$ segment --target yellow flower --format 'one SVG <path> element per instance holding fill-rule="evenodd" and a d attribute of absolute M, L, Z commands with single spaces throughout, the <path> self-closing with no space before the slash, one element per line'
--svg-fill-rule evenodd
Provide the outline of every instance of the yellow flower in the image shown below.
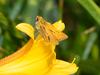
<path fill-rule="evenodd" d="M 57 45 L 52 44 L 54 45 L 46 43 L 40 35 L 39 34 L 35 40 L 34 37 L 34 29 L 30 24 L 24 23 L 22 23 L 18 25 L 17 24 L 16 28 L 25 33 L 30 37 L 30 39 L 23 47 L 13 54 L 0 60 L 0 75 L 68 75 L 72 74 L 76 72 L 78 68 L 76 65 L 77 64 L 72 63 L 68 63 L 68 62 L 57 59 L 56 58 L 55 47 Z M 53 25 L 61 31 L 64 29 L 64 23 L 63 23 L 60 21 L 53 24 Z"/>

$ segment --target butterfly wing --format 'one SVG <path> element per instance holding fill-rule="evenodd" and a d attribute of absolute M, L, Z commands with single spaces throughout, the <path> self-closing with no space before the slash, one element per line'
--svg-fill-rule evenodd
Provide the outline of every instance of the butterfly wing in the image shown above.
<path fill-rule="evenodd" d="M 57 30 L 56 29 L 53 25 L 48 24 L 46 25 L 42 25 L 40 28 L 40 33 L 45 40 L 49 42 L 56 43 L 63 40 L 68 38 L 68 36 L 62 32 L 61 32 Z"/>
<path fill-rule="evenodd" d="M 36 19 L 36 24 L 37 26 L 36 27 L 41 35 L 44 39 L 45 40 L 48 42 L 55 43 L 63 40 L 67 38 L 68 38 L 68 36 L 62 32 L 58 31 L 52 24 L 44 20 L 41 16 L 37 16 Z"/>
<path fill-rule="evenodd" d="M 48 28 L 48 32 L 50 32 L 53 38 L 54 37 L 58 42 L 66 39 L 69 37 L 64 33 L 62 32 L 57 30 L 53 25 L 49 25 Z"/>

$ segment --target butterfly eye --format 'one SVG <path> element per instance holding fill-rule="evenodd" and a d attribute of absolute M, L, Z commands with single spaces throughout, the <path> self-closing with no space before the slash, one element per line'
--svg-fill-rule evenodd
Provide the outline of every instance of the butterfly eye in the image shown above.
<path fill-rule="evenodd" d="M 38 17 L 36 17 L 36 21 L 39 21 Z"/>

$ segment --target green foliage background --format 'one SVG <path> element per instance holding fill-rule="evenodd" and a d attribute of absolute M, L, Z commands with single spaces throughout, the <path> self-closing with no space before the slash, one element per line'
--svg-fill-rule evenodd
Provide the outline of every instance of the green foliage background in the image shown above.
<path fill-rule="evenodd" d="M 70 37 L 68 39 L 61 42 L 60 43 L 57 47 L 56 51 L 57 53 L 57 58 L 71 62 L 75 56 L 76 60 L 75 63 L 78 64 L 79 68 L 78 72 L 74 75 L 100 75 L 100 38 L 99 40 L 100 36 L 100 1 L 98 0 L 0 0 L 0 58 L 2 58 L 9 55 L 13 53 L 27 42 L 28 38 L 28 37 L 24 34 L 15 29 L 15 27 L 18 23 L 25 22 L 32 24 L 34 27 L 35 21 L 35 17 L 38 15 L 42 16 L 48 21 L 52 23 L 60 19 L 62 19 L 65 24 L 66 24 L 66 28 L 64 32 Z"/>

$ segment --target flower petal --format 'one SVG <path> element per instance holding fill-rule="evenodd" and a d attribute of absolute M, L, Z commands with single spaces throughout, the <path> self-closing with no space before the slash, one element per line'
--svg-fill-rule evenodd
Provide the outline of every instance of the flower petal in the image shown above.
<path fill-rule="evenodd" d="M 60 60 L 57 59 L 55 64 L 53 68 L 51 70 L 48 75 L 69 75 L 75 73 L 78 69 L 78 68 L 74 63 L 70 63 Z"/>
<path fill-rule="evenodd" d="M 58 21 L 53 24 L 59 31 L 63 31 L 65 28 L 65 24 L 60 20 Z"/>
<path fill-rule="evenodd" d="M 29 36 L 34 40 L 34 28 L 29 24 L 25 23 L 21 23 L 17 25 L 16 28 L 25 33 Z"/>
<path fill-rule="evenodd" d="M 23 56 L 16 59 L 4 65 L 0 66 L 0 75 L 18 75 L 16 74 L 21 75 L 45 75 L 45 73 L 46 73 L 50 70 L 53 65 L 53 62 L 54 64 L 56 58 L 54 54 L 51 49 L 54 49 L 49 45 L 47 45 L 43 42 L 45 41 L 40 38 L 36 39 L 39 41 L 34 41 L 34 45 L 29 48 L 29 52 L 28 52 L 24 55 Z M 27 47 L 26 50 L 28 50 Z M 31 43 L 30 41 L 29 43 Z M 48 51 L 47 49 L 48 47 Z"/>
<path fill-rule="evenodd" d="M 0 70 L 2 67 L 3 66 L 7 64 L 13 62 L 18 60 L 16 59 L 18 59 L 26 54 L 30 49 L 33 43 L 33 40 L 28 40 L 30 41 L 21 48 L 22 49 L 16 50 L 18 51 L 0 60 Z"/>
<path fill-rule="evenodd" d="M 36 38 L 36 40 L 31 39 L 34 38 L 31 36 L 34 36 L 29 33 L 34 31 L 33 30 L 29 25 L 23 24 L 21 24 L 17 26 L 18 29 L 24 32 L 31 37 L 31 38 L 28 43 L 29 44 L 27 44 L 21 49 L 14 54 L 9 56 L 9 57 L 4 58 L 7 59 L 8 62 L 7 63 L 1 65 L 0 68 L 0 75 L 34 75 L 32 74 L 38 75 L 42 75 L 43 73 L 43 75 L 49 71 L 47 70 L 50 70 L 52 66 L 56 59 L 56 57 L 53 51 L 54 51 L 55 47 L 54 45 L 48 44 L 46 43 L 40 35 Z M 2 59 L 5 61 L 6 62 L 6 60 Z M 4 61 L 0 62 L 1 63 Z"/>
<path fill-rule="evenodd" d="M 16 26 L 16 28 L 23 32 L 25 32 L 28 36 L 32 37 L 31 38 L 26 45 L 13 54 L 1 60 L 0 61 L 0 75 L 68 75 L 76 72 L 78 68 L 77 68 L 75 64 L 66 62 L 64 61 L 58 60 L 56 59 L 56 55 L 54 51 L 55 47 L 55 45 L 53 44 L 46 43 L 40 35 L 38 35 L 38 36 L 34 41 L 34 28 L 28 24 L 26 23 L 22 23 Z M 63 30 L 63 26 L 62 28 L 59 28 Z M 57 27 L 56 23 L 55 26 Z M 59 31 L 61 31 L 60 29 Z"/>

